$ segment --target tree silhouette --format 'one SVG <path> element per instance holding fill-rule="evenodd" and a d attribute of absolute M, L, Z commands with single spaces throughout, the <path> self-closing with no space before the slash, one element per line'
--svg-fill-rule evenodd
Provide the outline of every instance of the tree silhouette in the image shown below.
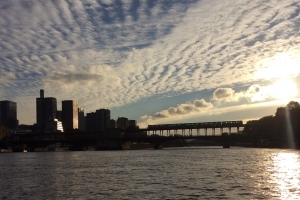
<path fill-rule="evenodd" d="M 263 140 L 268 140 L 270 146 L 277 147 L 296 148 L 300 149 L 300 104 L 295 101 L 291 101 L 284 107 L 279 107 L 276 111 L 275 116 L 266 116 L 261 118 L 257 120 L 248 121 L 245 128 L 244 128 L 243 132 L 248 142 L 250 142 L 255 146 Z"/>

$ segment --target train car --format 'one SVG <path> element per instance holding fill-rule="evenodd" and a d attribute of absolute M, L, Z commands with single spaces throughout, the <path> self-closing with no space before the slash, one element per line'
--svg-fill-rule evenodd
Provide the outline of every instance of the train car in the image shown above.
<path fill-rule="evenodd" d="M 232 126 L 236 126 L 241 125 L 244 123 L 241 121 L 222 121 L 222 125 L 225 126 L 227 125 Z"/>

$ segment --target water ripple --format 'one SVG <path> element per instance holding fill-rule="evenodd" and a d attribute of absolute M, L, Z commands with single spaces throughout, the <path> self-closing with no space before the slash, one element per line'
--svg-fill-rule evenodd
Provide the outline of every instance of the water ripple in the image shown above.
<path fill-rule="evenodd" d="M 300 152 L 274 149 L 248 149 L 244 148 L 218 149 L 203 148 L 179 149 L 134 151 L 58 152 L 22 153 L 0 154 L 0 199 L 124 199 L 245 199 L 300 199 Z"/>

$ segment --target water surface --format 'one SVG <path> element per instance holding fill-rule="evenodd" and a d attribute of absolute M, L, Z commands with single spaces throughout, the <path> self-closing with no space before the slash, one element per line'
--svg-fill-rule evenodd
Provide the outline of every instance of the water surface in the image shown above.
<path fill-rule="evenodd" d="M 152 199 L 276 199 L 300 199 L 300 152 L 292 150 L 266 149 L 236 148 L 225 149 L 221 148 L 173 148 L 175 149 L 153 150 L 119 151 L 56 152 L 4 153 L 0 154 L 0 199 Z"/>

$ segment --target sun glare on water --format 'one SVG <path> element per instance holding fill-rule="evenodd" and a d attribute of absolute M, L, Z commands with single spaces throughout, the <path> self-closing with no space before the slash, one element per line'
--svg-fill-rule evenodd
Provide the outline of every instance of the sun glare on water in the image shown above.
<path fill-rule="evenodd" d="M 272 188 L 274 191 L 274 196 L 278 197 L 278 199 L 299 199 L 297 191 L 299 191 L 300 188 L 299 183 L 299 157 L 297 153 L 287 152 L 282 152 L 277 154 L 275 154 L 272 160 L 273 160 L 273 166 L 270 183 L 273 183 L 276 188 Z"/>

